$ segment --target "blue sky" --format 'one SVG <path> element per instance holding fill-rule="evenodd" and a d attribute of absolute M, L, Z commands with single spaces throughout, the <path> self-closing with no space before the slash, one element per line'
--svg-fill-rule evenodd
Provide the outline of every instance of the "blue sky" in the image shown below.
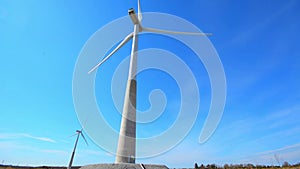
<path fill-rule="evenodd" d="M 204 144 L 198 144 L 198 137 L 206 117 L 210 101 L 209 79 L 201 62 L 191 58 L 184 58 L 193 71 L 200 85 L 201 107 L 196 123 L 186 138 L 173 149 L 157 157 L 139 160 L 136 162 L 165 164 L 171 167 L 192 167 L 195 162 L 220 164 L 231 163 L 278 164 L 275 155 L 281 162 L 286 161 L 293 163 L 299 162 L 300 146 L 300 88 L 300 73 L 299 44 L 300 14 L 299 10 L 300 2 L 296 0 L 233 1 L 229 0 L 213 1 L 165 1 L 151 0 L 153 1 L 142 1 L 142 11 L 147 12 L 158 12 L 167 13 L 181 17 L 189 21 L 205 32 L 212 32 L 213 36 L 209 37 L 216 49 L 223 64 L 227 82 L 227 95 L 226 106 L 220 124 L 212 137 Z M 68 137 L 81 127 L 74 109 L 72 94 L 72 81 L 75 64 L 82 47 L 92 34 L 111 21 L 126 15 L 129 7 L 136 7 L 136 1 L 32 1 L 18 1 L 0 0 L 0 73 L 1 77 L 0 90 L 0 162 L 4 164 L 29 165 L 67 165 L 75 139 Z M 89 139 L 89 147 L 80 140 L 74 164 L 81 165 L 95 163 L 114 163 L 114 156 L 104 151 Z M 167 90 L 172 80 L 163 74 L 157 76 L 150 71 L 139 77 L 139 105 L 142 109 L 148 107 L 149 103 L 140 101 L 148 98 L 146 93 L 157 87 Z M 177 43 L 165 37 L 149 35 L 149 38 L 156 38 L 158 42 L 153 44 L 141 38 L 140 48 L 159 47 L 181 54 L 181 49 L 168 45 Z M 168 125 L 168 120 L 176 118 L 166 111 L 164 116 L 151 133 L 144 133 L 142 128 L 137 128 L 141 136 L 154 134 Z M 126 45 L 115 57 L 129 54 L 130 45 Z M 165 80 L 160 85 L 148 82 L 160 76 Z M 108 100 L 105 110 L 115 112 Z M 165 92 L 172 97 L 177 97 L 177 93 Z M 111 125 L 118 129 L 118 123 L 113 121 Z M 106 90 L 97 87 L 96 91 Z M 101 101 L 102 95 L 97 95 Z M 121 59 L 110 62 L 117 62 Z M 109 78 L 109 74 L 104 77 Z"/>

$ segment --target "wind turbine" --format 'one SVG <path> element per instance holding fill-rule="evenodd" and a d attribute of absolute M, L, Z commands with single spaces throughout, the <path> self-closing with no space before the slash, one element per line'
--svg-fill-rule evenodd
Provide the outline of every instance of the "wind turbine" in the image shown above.
<path fill-rule="evenodd" d="M 167 34 L 175 34 L 190 35 L 205 36 L 212 35 L 209 33 L 183 32 L 164 30 L 154 28 L 150 28 L 142 26 L 142 14 L 140 4 L 140 0 L 138 0 L 138 13 L 137 16 L 133 8 L 129 9 L 128 12 L 134 26 L 134 31 L 127 36 L 125 38 L 115 49 L 100 62 L 96 65 L 88 72 L 89 74 L 96 70 L 100 66 L 105 62 L 117 51 L 123 46 L 130 40 L 132 39 L 132 47 L 131 51 L 129 71 L 124 102 L 123 109 L 120 131 L 117 150 L 115 163 L 135 163 L 136 135 L 136 92 L 137 86 L 136 77 L 137 61 L 138 41 L 138 37 L 139 33 L 144 32 L 158 33 Z"/>
<path fill-rule="evenodd" d="M 73 160 L 75 153 L 77 145 L 80 135 L 81 135 L 87 145 L 88 145 L 88 144 L 85 137 L 82 132 L 82 128 L 81 130 L 76 130 L 76 134 L 75 134 L 71 136 L 77 135 L 77 136 L 74 147 L 71 157 L 69 164 L 67 169 L 71 169 L 73 161 Z"/>

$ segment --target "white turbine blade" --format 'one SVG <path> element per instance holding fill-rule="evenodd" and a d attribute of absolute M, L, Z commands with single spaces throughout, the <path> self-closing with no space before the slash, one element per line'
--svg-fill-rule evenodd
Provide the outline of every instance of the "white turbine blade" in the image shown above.
<path fill-rule="evenodd" d="M 86 144 L 88 145 L 88 143 L 84 135 L 83 134 L 82 132 L 81 134 Z"/>
<path fill-rule="evenodd" d="M 76 135 L 78 134 L 76 132 L 75 134 L 68 136 L 69 137 L 67 138 L 72 137 Z"/>
<path fill-rule="evenodd" d="M 106 61 L 118 50 L 124 45 L 133 37 L 133 33 L 130 33 L 115 49 L 105 58 L 90 70 L 88 73 L 89 74 L 93 72 L 95 70 L 102 64 Z"/>
<path fill-rule="evenodd" d="M 138 18 L 141 23 L 142 20 L 142 15 L 140 3 L 140 0 L 138 0 Z"/>
<path fill-rule="evenodd" d="M 142 27 L 142 31 L 152 32 L 156 33 L 169 34 L 175 34 L 190 35 L 206 36 L 208 36 L 212 35 L 211 33 L 207 33 L 191 32 L 184 32 L 174 31 L 166 30 L 151 28 Z"/>

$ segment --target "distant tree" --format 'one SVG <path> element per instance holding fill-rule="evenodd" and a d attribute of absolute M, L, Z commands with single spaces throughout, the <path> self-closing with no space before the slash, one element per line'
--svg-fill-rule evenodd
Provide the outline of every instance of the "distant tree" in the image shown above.
<path fill-rule="evenodd" d="M 283 167 L 289 167 L 291 165 L 289 163 L 285 161 L 282 166 Z"/>
<path fill-rule="evenodd" d="M 230 166 L 228 164 L 224 164 L 223 168 L 226 169 L 230 169 Z"/>
<path fill-rule="evenodd" d="M 244 167 L 248 169 L 252 169 L 256 167 L 252 164 L 245 164 L 245 166 Z"/>
<path fill-rule="evenodd" d="M 199 168 L 197 163 L 195 163 L 194 168 L 197 169 Z"/>
<path fill-rule="evenodd" d="M 260 165 L 256 165 L 256 167 L 257 169 L 261 169 L 263 167 Z"/>
<path fill-rule="evenodd" d="M 237 168 L 236 165 L 230 164 L 230 169 L 234 169 Z"/>
<path fill-rule="evenodd" d="M 298 163 L 292 166 L 298 167 L 299 166 L 300 168 L 300 163 Z"/>
<path fill-rule="evenodd" d="M 205 166 L 202 164 L 201 163 L 200 169 L 205 169 Z"/>
<path fill-rule="evenodd" d="M 209 169 L 217 169 L 217 166 L 214 164 L 209 165 L 209 163 L 206 167 Z"/>

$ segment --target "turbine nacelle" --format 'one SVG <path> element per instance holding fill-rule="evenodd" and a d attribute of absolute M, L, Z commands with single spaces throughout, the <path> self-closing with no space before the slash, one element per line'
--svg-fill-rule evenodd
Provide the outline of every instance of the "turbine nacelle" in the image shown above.
<path fill-rule="evenodd" d="M 140 24 L 140 22 L 133 8 L 130 8 L 128 11 L 128 13 L 131 19 L 134 24 Z"/>

